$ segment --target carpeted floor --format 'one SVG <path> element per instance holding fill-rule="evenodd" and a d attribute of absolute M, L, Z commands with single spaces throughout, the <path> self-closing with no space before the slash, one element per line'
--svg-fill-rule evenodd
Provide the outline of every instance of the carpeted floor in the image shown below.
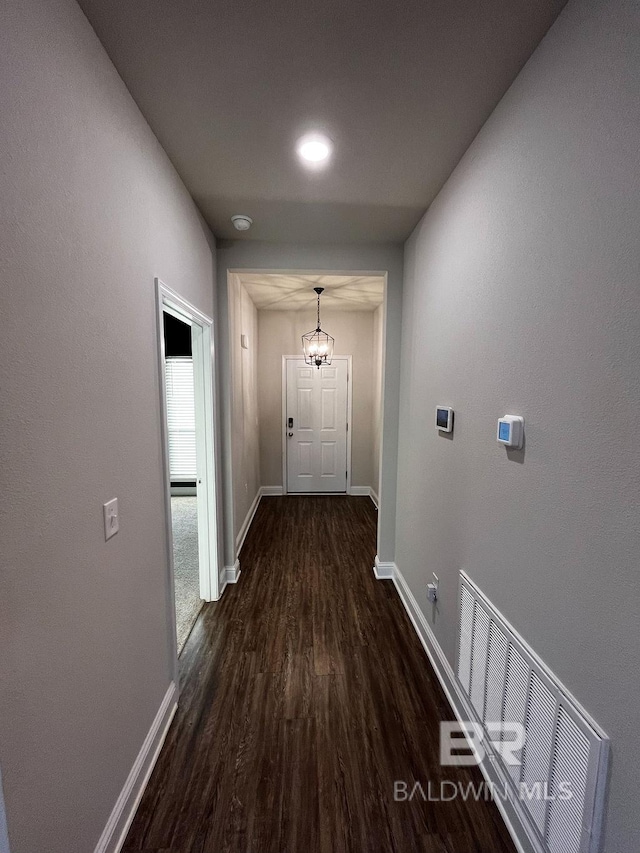
<path fill-rule="evenodd" d="M 199 595 L 199 578 L 196 497 L 180 497 L 171 497 L 173 541 L 174 551 L 174 574 L 176 617 L 178 655 L 180 654 L 203 603 Z"/>

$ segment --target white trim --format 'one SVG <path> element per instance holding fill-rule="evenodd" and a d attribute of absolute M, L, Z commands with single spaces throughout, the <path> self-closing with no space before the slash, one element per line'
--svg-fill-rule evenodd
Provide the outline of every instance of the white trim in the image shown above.
<path fill-rule="evenodd" d="M 261 488 L 259 487 L 238 534 L 236 537 L 236 556 L 238 556 L 241 550 L 262 496 Z"/>
<path fill-rule="evenodd" d="M 216 600 L 218 596 L 217 581 L 217 520 L 215 487 L 216 483 L 216 474 L 214 405 L 212 361 L 212 326 L 200 326 L 195 319 L 192 325 L 192 349 L 194 380 L 194 394 L 196 425 L 197 501 L 200 596 L 206 601 Z"/>
<path fill-rule="evenodd" d="M 282 495 L 282 486 L 260 486 L 252 503 L 249 509 L 246 517 L 236 538 L 236 556 L 238 556 L 241 550 L 262 497 L 267 496 L 277 496 Z"/>
<path fill-rule="evenodd" d="M 309 496 L 318 497 L 322 496 L 333 497 L 343 497 L 347 496 L 347 492 L 292 492 L 287 494 L 290 497 L 300 497 Z"/>
<path fill-rule="evenodd" d="M 267 496 L 281 496 L 283 493 L 283 487 L 280 485 L 276 486 L 261 486 L 261 495 L 266 497 Z"/>
<path fill-rule="evenodd" d="M 226 588 L 227 584 L 227 568 L 223 566 L 221 569 L 219 576 L 218 589 L 219 587 L 219 597 L 221 598 Z"/>
<path fill-rule="evenodd" d="M 352 378 L 353 374 L 352 365 L 352 355 L 343 356 L 334 355 L 331 361 L 342 360 L 347 360 L 347 429 L 346 438 L 347 442 L 346 453 L 347 476 L 346 483 L 346 494 L 351 494 L 352 430 L 353 419 L 352 408 Z M 283 478 L 282 495 L 288 494 L 287 486 L 288 482 L 287 459 L 287 430 L 286 426 L 287 404 L 287 361 L 292 360 L 298 361 L 303 359 L 302 354 L 296 355 L 282 355 L 282 418 L 281 422 L 282 430 L 282 466 Z M 341 491 L 327 494 L 343 494 Z M 315 491 L 305 494 L 320 494 Z M 296 492 L 291 494 L 300 494 Z"/>
<path fill-rule="evenodd" d="M 0 853 L 10 853 L 8 835 L 5 805 L 4 803 L 2 782 L 1 771 L 0 773 Z"/>
<path fill-rule="evenodd" d="M 125 840 L 128 831 L 161 749 L 177 707 L 178 691 L 175 683 L 171 682 L 153 722 L 113 809 L 95 849 L 94 853 L 119 853 Z"/>
<path fill-rule="evenodd" d="M 225 567 L 225 588 L 227 584 L 234 584 L 238 582 L 241 574 L 240 566 L 240 562 L 237 558 L 234 565 Z"/>
<path fill-rule="evenodd" d="M 168 560 L 170 573 L 171 611 L 170 615 L 172 643 L 177 648 L 175 617 L 173 549 L 171 515 L 171 484 L 169 464 L 163 315 L 166 311 L 191 325 L 194 372 L 198 481 L 197 497 L 200 597 L 206 601 L 218 600 L 220 594 L 219 587 L 218 566 L 221 562 L 219 551 L 217 524 L 216 461 L 217 440 L 214 413 L 214 382 L 215 370 L 212 320 L 156 277 L 157 318 L 163 462 L 164 471 Z M 178 684 L 177 653 L 173 666 L 174 680 Z"/>
<path fill-rule="evenodd" d="M 347 472 L 346 491 L 348 495 L 351 489 L 352 475 L 352 444 L 353 422 L 353 368 L 352 364 L 353 360 L 351 355 L 347 355 L 347 430 L 346 434 L 347 444 Z M 336 358 L 335 355 L 332 360 Z"/>
<path fill-rule="evenodd" d="M 348 494 L 355 496 L 363 496 L 370 497 L 371 493 L 371 490 L 369 486 L 351 486 L 350 490 L 348 490 Z"/>
<path fill-rule="evenodd" d="M 353 496 L 365 496 L 369 497 L 374 504 L 377 510 L 379 505 L 378 496 L 372 487 L 368 486 L 352 486 L 349 494 Z"/>
<path fill-rule="evenodd" d="M 380 580 L 393 579 L 394 575 L 395 564 L 392 562 L 381 562 L 378 557 L 378 555 L 375 555 L 373 571 L 376 578 Z"/>
<path fill-rule="evenodd" d="M 458 721 L 475 720 L 473 712 L 456 680 L 453 670 L 415 598 L 396 564 L 391 563 L 393 581 L 403 605 L 413 625 L 449 703 Z M 505 802 L 500 796 L 494 800 L 518 853 L 545 853 L 544 849 L 535 844 L 529 837 L 525 827 L 517 812 L 517 805 L 510 800 Z M 486 781 L 502 792 L 504 783 L 496 767 L 496 763 L 491 761 L 490 749 L 487 749 L 487 757 L 479 766 Z"/>
<path fill-rule="evenodd" d="M 287 360 L 294 357 L 282 356 L 282 363 L 281 388 L 281 403 L 282 413 L 281 418 L 282 440 L 282 481 L 283 495 L 289 494 L 287 488 L 288 482 L 287 459 Z"/>

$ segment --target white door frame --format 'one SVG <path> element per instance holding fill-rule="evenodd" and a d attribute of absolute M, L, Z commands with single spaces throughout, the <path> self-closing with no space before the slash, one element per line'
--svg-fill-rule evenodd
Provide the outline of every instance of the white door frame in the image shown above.
<path fill-rule="evenodd" d="M 220 555 L 218 551 L 216 474 L 216 439 L 214 415 L 214 366 L 213 321 L 156 277 L 159 369 L 165 503 L 168 562 L 170 570 L 171 608 L 171 626 L 174 649 L 177 649 L 174 586 L 174 571 L 169 450 L 166 392 L 164 313 L 169 313 L 191 326 L 196 428 L 196 439 L 198 542 L 200 597 L 208 602 L 219 599 L 219 575 Z"/>
<path fill-rule="evenodd" d="M 286 421 L 287 423 L 287 362 L 291 360 L 298 361 L 303 360 L 303 355 L 282 355 L 282 435 L 283 495 L 288 494 L 288 481 L 287 458 L 288 447 Z M 352 355 L 338 356 L 333 355 L 331 361 L 347 361 L 347 431 L 346 435 L 347 471 L 346 494 L 351 495 L 351 447 L 352 425 Z M 342 494 L 340 491 L 326 494 Z M 306 494 L 297 492 L 292 494 Z"/>
<path fill-rule="evenodd" d="M 4 802 L 1 771 L 0 774 L 0 853 L 10 853 L 9 848 L 8 832 L 7 827 L 6 814 Z"/>

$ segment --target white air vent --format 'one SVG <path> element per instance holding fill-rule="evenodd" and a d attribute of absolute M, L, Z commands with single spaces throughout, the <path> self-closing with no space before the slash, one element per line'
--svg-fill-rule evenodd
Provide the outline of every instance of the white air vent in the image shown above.
<path fill-rule="evenodd" d="M 457 678 L 478 723 L 516 722 L 525 726 L 526 738 L 519 765 L 507 765 L 496 751 L 492 751 L 491 758 L 510 791 L 510 796 L 536 848 L 547 853 L 598 853 L 609 741 L 605 734 L 465 573 L 461 571 L 460 628 Z"/>

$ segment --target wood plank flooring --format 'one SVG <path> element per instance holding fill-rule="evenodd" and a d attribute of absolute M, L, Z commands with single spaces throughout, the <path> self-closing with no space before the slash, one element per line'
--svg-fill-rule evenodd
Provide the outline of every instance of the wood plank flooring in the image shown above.
<path fill-rule="evenodd" d="M 123 848 L 126 853 L 394 853 L 515 853 L 494 803 L 457 799 L 451 802 L 394 801 L 394 781 L 417 782 L 438 792 L 441 780 L 481 783 L 478 768 L 440 768 L 438 721 L 454 717 L 392 583 L 374 580 L 376 512 L 368 497 L 263 497 L 243 548 L 240 583 L 227 589 L 221 601 L 204 606 L 181 657 L 181 703 Z"/>

